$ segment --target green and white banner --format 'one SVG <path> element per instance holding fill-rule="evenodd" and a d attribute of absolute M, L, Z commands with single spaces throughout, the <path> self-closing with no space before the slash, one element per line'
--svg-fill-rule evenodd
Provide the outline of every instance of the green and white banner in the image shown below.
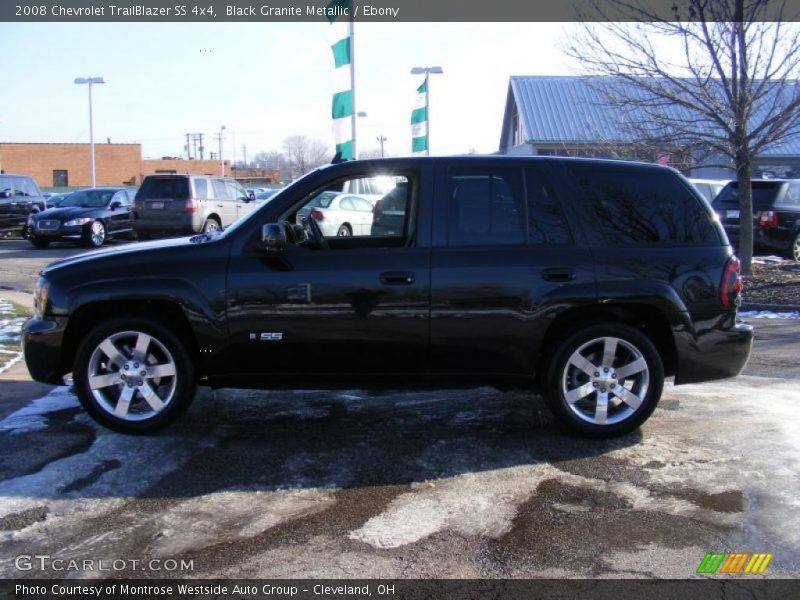
<path fill-rule="evenodd" d="M 411 114 L 412 150 L 413 155 L 429 155 L 428 136 L 428 104 L 427 100 L 428 90 L 428 76 L 417 89 L 418 94 L 416 100 L 414 108 Z"/>
<path fill-rule="evenodd" d="M 333 52 L 335 68 L 335 73 L 332 103 L 333 132 L 336 152 L 341 152 L 341 159 L 350 160 L 355 159 L 355 111 L 353 59 L 353 22 L 332 16 L 328 34 L 328 40 Z M 328 6 L 348 6 L 348 2 L 340 0 L 333 0 Z"/>

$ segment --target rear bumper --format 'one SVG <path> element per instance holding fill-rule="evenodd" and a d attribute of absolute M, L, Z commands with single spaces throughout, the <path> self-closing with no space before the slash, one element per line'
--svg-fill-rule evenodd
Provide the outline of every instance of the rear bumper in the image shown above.
<path fill-rule="evenodd" d="M 22 325 L 22 343 L 25 362 L 31 377 L 36 381 L 56 385 L 63 385 L 63 379 L 64 371 L 61 364 L 61 351 L 66 323 L 66 318 L 62 319 L 56 317 L 44 319 L 33 316 Z"/>
<path fill-rule="evenodd" d="M 735 313 L 730 312 L 712 321 L 697 322 L 692 330 L 684 328 L 674 334 L 678 359 L 678 366 L 674 384 L 694 383 L 734 377 L 743 370 L 750 356 L 753 340 L 753 329 L 751 325 L 735 322 Z"/>
<path fill-rule="evenodd" d="M 202 228 L 202 223 L 195 223 L 193 215 L 189 214 L 184 216 L 180 219 L 152 219 L 137 217 L 132 220 L 132 225 L 135 232 L 150 233 L 150 234 L 163 233 L 175 235 L 176 234 L 191 234 L 200 232 Z"/>

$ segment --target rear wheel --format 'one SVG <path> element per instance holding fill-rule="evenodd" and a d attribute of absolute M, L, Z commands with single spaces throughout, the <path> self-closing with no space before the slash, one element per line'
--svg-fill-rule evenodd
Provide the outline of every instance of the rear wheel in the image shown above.
<path fill-rule="evenodd" d="M 114 430 L 125 433 L 149 433 L 166 426 L 183 413 L 192 401 L 196 389 L 193 363 L 186 349 L 174 334 L 158 322 L 147 318 L 132 317 L 116 319 L 95 327 L 84 340 L 77 351 L 73 371 L 74 386 L 83 407 L 96 421 Z"/>
<path fill-rule="evenodd" d="M 599 437 L 620 435 L 635 430 L 651 415 L 661 397 L 664 375 L 662 362 L 657 350 L 648 337 L 633 327 L 612 322 L 587 326 L 572 334 L 557 346 L 546 375 L 545 397 L 550 407 L 559 419 L 572 429 L 582 434 Z"/>
<path fill-rule="evenodd" d="M 800 262 L 800 232 L 794 236 L 791 248 L 791 256 L 795 261 Z"/>
<path fill-rule="evenodd" d="M 337 231 L 337 236 L 344 237 L 352 236 L 352 231 L 349 225 L 347 224 L 342 224 Z"/>
<path fill-rule="evenodd" d="M 212 217 L 206 220 L 203 227 L 202 232 L 209 232 L 216 231 L 221 229 L 221 223 Z"/>

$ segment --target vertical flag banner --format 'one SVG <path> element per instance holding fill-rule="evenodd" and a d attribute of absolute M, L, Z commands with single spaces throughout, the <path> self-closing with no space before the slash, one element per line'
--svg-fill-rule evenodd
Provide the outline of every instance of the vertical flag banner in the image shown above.
<path fill-rule="evenodd" d="M 417 96 L 414 108 L 411 114 L 412 150 L 413 155 L 429 155 L 428 138 L 428 76 L 426 75 L 424 81 L 417 89 Z"/>
<path fill-rule="evenodd" d="M 336 152 L 341 152 L 341 158 L 345 160 L 355 159 L 355 103 L 353 51 L 353 23 L 349 19 L 349 0 L 332 0 L 327 7 L 328 20 L 330 21 L 328 40 L 333 52 L 335 71 L 332 105 L 333 132 Z"/>

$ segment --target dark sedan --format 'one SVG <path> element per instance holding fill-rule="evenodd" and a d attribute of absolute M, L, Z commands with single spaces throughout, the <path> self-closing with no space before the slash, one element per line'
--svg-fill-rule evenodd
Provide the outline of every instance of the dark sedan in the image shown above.
<path fill-rule="evenodd" d="M 108 239 L 114 237 L 133 237 L 130 211 L 133 197 L 133 193 L 128 189 L 116 187 L 81 189 L 71 194 L 57 207 L 29 216 L 27 226 L 27 236 L 32 245 L 38 248 L 43 248 L 55 241 L 66 241 L 80 243 L 93 247 L 100 247 Z"/>

